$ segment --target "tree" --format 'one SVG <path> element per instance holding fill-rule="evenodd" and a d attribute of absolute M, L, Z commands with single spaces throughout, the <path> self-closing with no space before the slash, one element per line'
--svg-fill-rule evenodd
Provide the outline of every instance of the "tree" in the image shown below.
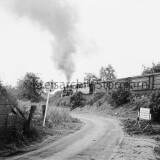
<path fill-rule="evenodd" d="M 108 80 L 116 79 L 115 69 L 110 65 L 106 66 L 108 67 L 104 67 L 102 66 L 100 70 L 100 78 L 105 81 Z"/>
<path fill-rule="evenodd" d="M 32 102 L 38 102 L 42 100 L 43 98 L 42 99 L 43 87 L 43 83 L 39 76 L 33 73 L 26 73 L 25 77 L 19 80 L 17 85 L 18 93 L 18 98 L 24 100 L 28 100 Z"/>
<path fill-rule="evenodd" d="M 17 100 L 15 94 L 17 92 L 12 91 L 13 87 L 11 86 L 4 86 L 0 81 L 0 103 L 3 104 L 11 104 L 17 106 Z"/>
<path fill-rule="evenodd" d="M 91 82 L 97 80 L 98 79 L 96 75 L 92 73 L 85 73 L 85 77 L 84 80 L 87 81 Z"/>
<path fill-rule="evenodd" d="M 152 62 L 152 67 L 148 67 L 144 66 L 143 67 L 142 75 L 144 75 L 156 73 L 160 73 L 160 63 L 158 62 L 157 64 L 153 63 Z"/>
<path fill-rule="evenodd" d="M 70 99 L 70 105 L 71 109 L 75 109 L 77 107 L 83 107 L 85 104 L 86 100 L 83 95 L 83 93 L 79 92 L 77 92 L 73 94 Z"/>
<path fill-rule="evenodd" d="M 14 105 L 17 106 L 18 104 L 17 100 L 18 96 L 17 90 L 16 87 L 12 87 L 11 85 L 7 85 L 6 87 L 5 85 L 5 88 L 7 92 L 7 96 L 9 103 Z"/>
<path fill-rule="evenodd" d="M 7 90 L 6 89 L 1 82 L 0 80 L 0 103 L 2 103 L 3 104 L 8 102 L 7 95 Z"/>

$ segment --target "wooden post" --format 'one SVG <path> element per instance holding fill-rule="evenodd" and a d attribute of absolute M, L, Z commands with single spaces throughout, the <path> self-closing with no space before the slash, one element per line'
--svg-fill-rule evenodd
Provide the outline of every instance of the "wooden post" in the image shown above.
<path fill-rule="evenodd" d="M 44 117 L 43 124 L 43 128 L 45 125 L 45 124 L 47 113 L 48 106 L 50 93 L 50 91 L 49 89 L 47 99 L 45 112 Z"/>
<path fill-rule="evenodd" d="M 154 74 L 153 76 L 149 76 L 149 89 L 152 90 L 154 89 Z"/>
<path fill-rule="evenodd" d="M 49 99 L 50 95 L 50 92 L 54 90 L 55 88 L 56 90 L 56 83 L 53 82 L 53 80 L 51 80 L 50 85 L 48 92 L 47 100 L 45 110 L 43 122 L 43 126 L 44 128 L 47 114 Z"/>
<path fill-rule="evenodd" d="M 30 130 L 32 118 L 33 118 L 33 115 L 36 109 L 36 106 L 35 105 L 31 105 L 31 107 L 29 115 L 25 128 L 24 132 L 26 132 L 24 133 L 28 135 L 28 131 Z"/>
<path fill-rule="evenodd" d="M 154 88 L 155 78 L 153 74 L 152 85 L 152 91 Z"/>
<path fill-rule="evenodd" d="M 45 112 L 46 108 L 46 105 L 42 105 L 42 115 L 44 121 Z"/>

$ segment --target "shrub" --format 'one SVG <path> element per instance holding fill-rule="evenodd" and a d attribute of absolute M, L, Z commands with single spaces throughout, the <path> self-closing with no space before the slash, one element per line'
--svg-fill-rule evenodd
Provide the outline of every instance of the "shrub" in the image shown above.
<path fill-rule="evenodd" d="M 13 128 L 7 133 L 6 137 L 0 138 L 0 157 L 2 154 L 2 156 L 9 153 L 13 153 L 21 148 L 23 148 L 25 147 L 34 141 L 35 141 L 39 140 L 40 136 L 40 132 L 35 127 L 31 127 L 30 131 L 28 132 L 28 136 L 24 135 L 22 128 L 23 128 L 23 124 L 22 120 L 19 119 L 14 128 Z"/>
<path fill-rule="evenodd" d="M 155 103 L 156 105 L 160 105 L 160 90 L 155 91 L 153 94 L 152 92 L 151 98 L 151 102 Z"/>
<path fill-rule="evenodd" d="M 156 122 L 160 122 L 160 90 L 156 91 L 152 93 L 149 93 L 151 94 L 147 97 L 148 96 L 143 96 L 143 95 L 137 98 L 135 98 L 134 102 L 132 103 L 134 103 L 136 107 L 135 109 L 140 109 L 141 107 L 146 108 L 150 108 L 151 110 L 152 117 L 152 121 Z"/>
<path fill-rule="evenodd" d="M 160 63 L 158 62 L 157 64 L 154 63 L 153 62 L 151 67 L 142 66 L 144 67 L 142 74 L 143 75 L 151 74 L 156 73 L 160 73 Z"/>
<path fill-rule="evenodd" d="M 108 96 L 108 100 L 111 105 L 118 106 L 126 103 L 130 101 L 130 95 L 129 91 L 127 91 L 122 88 L 121 89 L 115 90 L 111 92 Z"/>
<path fill-rule="evenodd" d="M 77 107 L 83 107 L 85 104 L 86 100 L 83 95 L 82 92 L 77 92 L 73 94 L 70 99 L 70 105 L 71 109 L 75 109 Z"/>
<path fill-rule="evenodd" d="M 45 99 L 43 97 L 42 95 L 43 91 L 43 83 L 39 76 L 37 74 L 31 73 L 26 73 L 26 74 L 23 78 L 18 81 L 17 86 L 17 93 L 19 100 L 23 100 L 26 101 L 28 100 L 34 103 L 37 103 Z"/>
<path fill-rule="evenodd" d="M 12 104 L 16 106 L 17 106 L 17 100 L 15 94 L 14 95 L 15 91 L 14 88 L 10 86 L 4 86 L 0 81 L 0 103 L 3 104 Z"/>
<path fill-rule="evenodd" d="M 152 93 L 150 101 L 150 103 L 149 107 L 151 108 L 152 118 L 153 121 L 160 122 L 160 90 L 157 91 L 153 93 Z"/>
<path fill-rule="evenodd" d="M 61 97 L 61 93 L 62 95 L 63 91 L 57 91 L 54 95 L 50 97 L 49 104 L 53 106 L 57 106 L 55 107 L 59 106 L 62 107 L 62 106 L 66 108 L 69 108 L 70 106 L 70 97 L 72 96 L 67 96 Z"/>
<path fill-rule="evenodd" d="M 156 122 L 160 122 L 160 105 L 156 105 L 153 103 L 152 102 L 149 106 L 150 109 L 151 107 L 152 121 Z"/>
<path fill-rule="evenodd" d="M 150 98 L 146 96 L 143 95 L 139 97 L 133 97 L 132 100 L 132 104 L 135 105 L 135 106 L 134 110 L 138 110 L 137 109 L 139 110 L 141 107 L 148 108 L 148 107 L 150 103 Z"/>
<path fill-rule="evenodd" d="M 77 118 L 70 117 L 72 116 L 69 114 L 69 109 L 63 108 L 53 107 L 51 108 L 50 108 L 48 117 L 49 117 L 48 123 L 49 122 L 51 126 L 57 126 L 64 123 L 73 123 L 78 122 Z"/>
<path fill-rule="evenodd" d="M 99 101 L 100 101 L 100 100 L 105 94 L 105 92 L 96 92 L 98 93 L 94 93 L 92 98 L 88 100 L 87 104 L 91 106 L 95 103 Z M 99 103 L 99 105 L 100 105 L 100 104 Z"/>

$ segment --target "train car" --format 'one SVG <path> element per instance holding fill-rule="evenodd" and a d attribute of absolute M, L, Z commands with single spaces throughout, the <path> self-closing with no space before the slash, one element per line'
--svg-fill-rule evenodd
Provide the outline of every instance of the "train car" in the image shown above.
<path fill-rule="evenodd" d="M 93 94 L 95 91 L 95 84 L 93 83 L 87 84 L 89 83 L 83 82 L 85 83 L 80 83 L 74 86 L 70 85 L 71 86 L 67 85 L 68 86 L 64 87 L 63 92 L 61 96 L 61 97 L 68 96 L 73 95 L 71 94 L 75 93 L 79 91 L 83 93 L 84 94 Z"/>

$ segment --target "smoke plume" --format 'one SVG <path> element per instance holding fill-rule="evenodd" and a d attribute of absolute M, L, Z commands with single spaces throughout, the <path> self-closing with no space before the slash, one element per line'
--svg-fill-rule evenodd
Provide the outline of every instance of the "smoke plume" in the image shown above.
<path fill-rule="evenodd" d="M 53 62 L 59 70 L 61 70 L 65 75 L 68 81 L 70 81 L 72 75 L 75 70 L 75 65 L 72 56 L 76 51 L 76 45 L 74 36 L 75 30 L 76 17 L 76 13 L 73 7 L 67 0 L 11 0 L 11 6 L 14 11 L 21 17 L 26 16 L 30 19 L 36 22 L 37 22 L 45 28 L 49 30 L 54 37 L 55 41 L 52 43 L 53 49 L 53 53 L 52 58 Z"/>

